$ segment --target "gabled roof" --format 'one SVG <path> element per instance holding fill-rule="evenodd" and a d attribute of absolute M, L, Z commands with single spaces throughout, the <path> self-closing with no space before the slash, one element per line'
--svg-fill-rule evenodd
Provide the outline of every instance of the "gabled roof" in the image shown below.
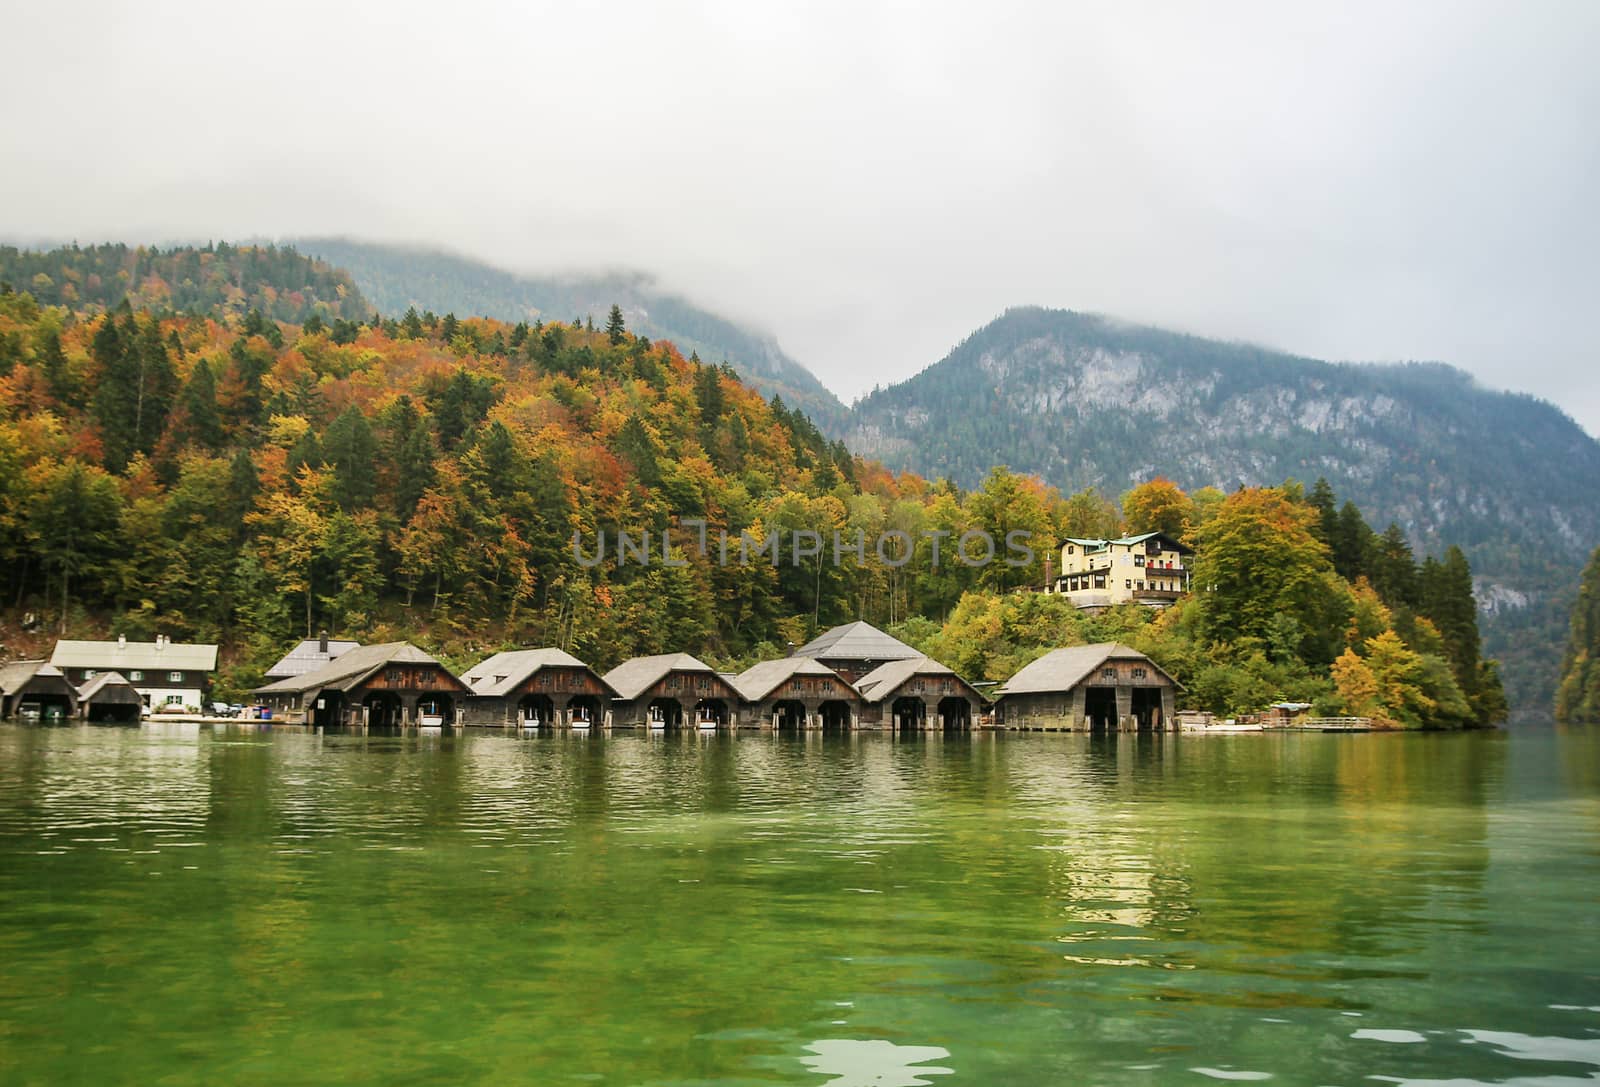
<path fill-rule="evenodd" d="M 673 671 L 701 672 L 718 675 L 711 667 L 688 654 L 676 653 L 633 658 L 618 665 L 602 677 L 604 682 L 614 690 L 622 700 L 632 700 Z"/>
<path fill-rule="evenodd" d="M 759 702 L 766 698 L 781 685 L 796 676 L 816 676 L 840 678 L 836 672 L 814 659 L 807 657 L 791 657 L 761 662 L 730 679 L 730 684 L 747 702 Z"/>
<path fill-rule="evenodd" d="M 952 669 L 930 658 L 919 655 L 914 658 L 886 662 L 862 677 L 854 686 L 867 703 L 880 702 L 914 676 L 950 676 L 961 679 Z"/>
<path fill-rule="evenodd" d="M 345 691 L 356 686 L 381 668 L 393 663 L 440 664 L 437 659 L 407 642 L 394 642 L 355 648 L 318 669 L 256 688 L 253 693 L 295 693 L 325 689 Z M 450 674 L 441 665 L 441 671 Z"/>
<path fill-rule="evenodd" d="M 89 702 L 99 698 L 107 698 L 113 702 L 141 702 L 142 697 L 134 686 L 118 672 L 101 672 L 77 689 L 80 702 Z"/>
<path fill-rule="evenodd" d="M 326 640 L 326 652 L 321 647 L 324 640 L 314 638 L 301 641 L 264 674 L 270 678 L 285 678 L 301 675 L 317 669 L 341 656 L 350 650 L 360 647 L 360 643 L 352 640 Z"/>
<path fill-rule="evenodd" d="M 156 671 L 168 670 L 215 671 L 218 648 L 215 644 L 178 643 L 162 640 L 151 642 L 119 641 L 58 641 L 50 663 L 59 668 L 85 668 L 126 671 L 132 669 Z"/>
<path fill-rule="evenodd" d="M 465 671 L 460 677 L 475 696 L 502 696 L 510 692 L 539 670 L 546 667 L 580 668 L 599 678 L 586 663 L 558 648 L 550 647 L 502 652 L 492 655 Z"/>
<path fill-rule="evenodd" d="M 815 659 L 840 659 L 870 661 L 900 660 L 922 657 L 918 651 L 866 622 L 857 621 L 832 628 L 794 651 L 793 656 L 808 657 Z"/>
<path fill-rule="evenodd" d="M 1019 670 L 994 693 L 995 698 L 1016 694 L 1063 692 L 1074 688 L 1110 660 L 1132 660 L 1150 667 L 1176 684 L 1172 677 L 1142 653 L 1128 646 L 1117 643 L 1099 643 L 1091 645 L 1060 648 L 1053 650 Z"/>
<path fill-rule="evenodd" d="M 19 690 L 30 682 L 37 676 L 60 679 L 65 682 L 64 674 L 45 660 L 26 660 L 13 662 L 0 667 L 0 693 L 9 693 Z"/>

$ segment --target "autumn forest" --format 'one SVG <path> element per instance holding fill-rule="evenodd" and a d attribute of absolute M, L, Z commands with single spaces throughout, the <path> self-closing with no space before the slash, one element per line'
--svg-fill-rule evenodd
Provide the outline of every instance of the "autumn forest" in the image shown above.
<path fill-rule="evenodd" d="M 164 251 L 120 246 L 0 252 L 0 555 L 5 571 L 0 636 L 13 656 L 65 635 L 220 641 L 225 692 L 246 691 L 291 640 L 320 630 L 365 641 L 408 638 L 458 664 L 505 646 L 558 645 L 602 668 L 636 654 L 682 650 L 727 668 L 778 655 L 834 623 L 867 618 L 974 679 L 1002 679 L 1052 646 L 1117 639 L 1147 652 L 1183 682 L 1188 705 L 1232 714 L 1287 698 L 1408 727 L 1459 727 L 1505 716 L 1495 664 L 1481 659 L 1470 571 L 1459 549 L 1418 559 L 1398 529 L 1376 532 L 1323 482 L 1191 495 L 1157 477 L 1124 494 L 1070 493 L 997 465 L 975 490 L 889 471 L 827 439 L 805 415 L 750 389 L 731 366 L 631 334 L 623 312 L 553 315 L 516 325 L 461 314 L 374 313 L 346 274 L 284 248 L 217 245 Z M 1132 605 L 1089 617 L 1039 588 L 1060 539 L 1163 530 L 1195 547 L 1194 595 L 1162 613 Z M 695 520 L 728 535 L 815 532 L 824 540 L 902 532 L 920 543 L 904 566 L 865 557 L 721 565 L 693 546 Z M 1036 551 L 1031 565 L 932 563 L 927 535 L 1029 532 Z M 648 530 L 670 536 L 677 564 L 580 564 L 572 540 Z"/>

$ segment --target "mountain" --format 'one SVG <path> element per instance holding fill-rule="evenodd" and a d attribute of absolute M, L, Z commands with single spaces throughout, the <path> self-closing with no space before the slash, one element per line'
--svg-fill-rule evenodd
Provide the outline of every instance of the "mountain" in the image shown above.
<path fill-rule="evenodd" d="M 295 242 L 298 247 L 348 271 L 382 313 L 399 316 L 409 307 L 460 316 L 485 316 L 512 322 L 590 318 L 601 324 L 613 303 L 622 307 L 629 331 L 649 338 L 671 340 L 685 356 L 697 352 L 706 363 L 730 363 L 744 379 L 768 397 L 779 394 L 790 407 L 799 407 L 825 430 L 841 429 L 848 409 L 809 370 L 785 354 L 774 339 L 705 310 L 661 288 L 646 274 L 628 272 L 577 276 L 528 276 L 438 250 L 382 245 L 340 238 L 319 238 Z"/>
<path fill-rule="evenodd" d="M 1093 486 L 1114 496 L 1140 481 L 1163 475 L 1189 488 L 1246 486 L 1326 477 L 1343 498 L 1353 499 L 1379 525 L 1398 522 L 1415 546 L 1437 555 L 1449 541 L 1462 545 L 1472 562 L 1486 630 L 1486 652 L 1503 660 L 1514 705 L 1549 706 L 1565 639 L 1566 617 L 1584 560 L 1600 536 L 1600 445 L 1556 407 L 1528 396 L 1485 390 L 1460 371 L 1438 364 L 1367 365 L 1331 363 L 1060 310 L 1021 308 L 1006 312 L 919 375 L 858 401 L 845 439 L 852 450 L 895 467 L 974 486 L 995 462 L 1035 474 L 1067 491 Z"/>

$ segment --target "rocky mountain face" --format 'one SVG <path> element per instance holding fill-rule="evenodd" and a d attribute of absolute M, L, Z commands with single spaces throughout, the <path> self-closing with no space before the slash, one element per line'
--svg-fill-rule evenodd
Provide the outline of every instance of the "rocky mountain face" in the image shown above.
<path fill-rule="evenodd" d="M 1515 705 L 1548 713 L 1565 634 L 1565 618 L 1585 558 L 1600 537 L 1600 445 L 1557 408 L 1531 397 L 1485 390 L 1459 370 L 1436 364 L 1372 365 L 1334 364 L 1062 311 L 1032 308 L 1009 311 L 918 376 L 858 402 L 845 437 L 852 450 L 897 467 L 974 486 L 994 463 L 1034 473 L 1067 492 L 1094 485 L 1112 496 L 1151 476 L 1166 476 L 1189 488 L 1259 485 L 1324 477 L 1382 527 L 1398 522 L 1422 553 L 1459 543 L 1473 562 L 1490 655 L 1501 657 Z"/>
<path fill-rule="evenodd" d="M 695 351 L 708 363 L 729 362 L 744 379 L 768 397 L 779 394 L 789 406 L 802 408 L 824 431 L 839 431 L 847 420 L 847 408 L 809 370 L 785 354 L 775 339 L 705 310 L 657 286 L 651 278 L 638 272 L 566 277 L 521 275 L 437 250 L 383 245 L 352 240 L 323 238 L 296 241 L 296 247 L 350 272 L 368 299 L 385 315 L 400 315 L 409 307 L 442 315 L 485 316 L 512 322 L 589 319 L 602 324 L 612 304 L 622 307 L 629 331 L 654 339 L 669 339 L 686 356 Z"/>

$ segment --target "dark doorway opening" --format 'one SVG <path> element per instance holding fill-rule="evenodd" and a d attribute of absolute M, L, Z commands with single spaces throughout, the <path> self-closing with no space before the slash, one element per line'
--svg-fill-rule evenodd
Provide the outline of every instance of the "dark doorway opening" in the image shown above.
<path fill-rule="evenodd" d="M 964 698 L 952 696 L 941 700 L 938 705 L 938 715 L 941 726 L 945 731 L 958 731 L 970 729 L 971 725 L 970 703 Z"/>
<path fill-rule="evenodd" d="M 428 727 L 440 727 L 454 725 L 454 708 L 453 699 L 447 694 L 437 693 L 422 696 L 417 703 L 417 724 Z"/>
<path fill-rule="evenodd" d="M 368 694 L 363 701 L 363 706 L 366 712 L 366 723 L 368 727 L 383 728 L 398 727 L 402 722 L 402 705 L 398 695 L 385 691 L 376 691 Z M 337 696 L 331 694 L 325 697 L 331 724 L 337 721 Z M 324 711 L 320 704 L 317 710 L 319 724 Z"/>
<path fill-rule="evenodd" d="M 311 700 L 308 707 L 307 719 L 316 727 L 338 727 L 343 724 L 343 696 L 337 691 L 322 691 L 308 694 L 304 696 Z M 394 699 L 393 708 L 396 713 L 399 707 L 398 699 Z"/>
<path fill-rule="evenodd" d="M 1117 713 L 1115 689 L 1111 687 L 1088 687 L 1085 693 L 1085 714 L 1091 730 L 1114 730 L 1117 726 Z"/>
<path fill-rule="evenodd" d="M 547 695 L 535 694 L 523 697 L 518 704 L 518 720 L 521 728 L 528 730 L 554 727 L 555 721 L 555 712 L 553 700 Z"/>
<path fill-rule="evenodd" d="M 696 724 L 698 728 L 706 730 L 726 728 L 729 720 L 727 705 L 721 699 L 704 699 L 697 702 L 695 709 Z"/>
<path fill-rule="evenodd" d="M 601 722 L 601 712 L 599 700 L 596 696 L 584 694 L 575 696 L 568 701 L 568 716 L 571 727 L 580 728 L 597 727 Z"/>
<path fill-rule="evenodd" d="M 675 729 L 681 727 L 683 714 L 681 705 L 676 699 L 658 698 L 651 701 L 648 706 L 646 716 L 648 726 L 652 729 Z"/>
<path fill-rule="evenodd" d="M 1137 722 L 1137 727 L 1140 731 L 1162 729 L 1165 725 L 1163 714 L 1161 692 L 1160 688 L 1146 687 L 1135 687 L 1132 692 L 1132 712 Z"/>
<path fill-rule="evenodd" d="M 901 697 L 892 704 L 891 711 L 894 731 L 910 731 L 924 729 L 926 721 L 926 706 L 921 697 Z"/>
<path fill-rule="evenodd" d="M 841 732 L 848 731 L 851 726 L 851 714 L 849 704 L 843 701 L 832 700 L 823 702 L 819 708 L 824 732 Z"/>
<path fill-rule="evenodd" d="M 774 706 L 773 711 L 775 722 L 775 727 L 780 731 L 798 731 L 804 728 L 806 715 L 803 703 L 796 700 L 781 700 Z"/>
<path fill-rule="evenodd" d="M 127 703 L 91 703 L 87 710 L 86 718 L 90 723 L 103 724 L 131 724 L 140 722 L 140 704 L 129 702 Z"/>

